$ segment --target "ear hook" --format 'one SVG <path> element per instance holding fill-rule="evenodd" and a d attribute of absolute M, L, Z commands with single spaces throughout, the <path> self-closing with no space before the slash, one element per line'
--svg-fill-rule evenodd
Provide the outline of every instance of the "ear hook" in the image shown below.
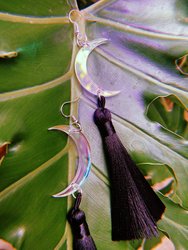
<path fill-rule="evenodd" d="M 73 23 L 75 32 L 77 39 L 77 45 L 80 47 L 82 47 L 88 44 L 88 40 L 86 34 L 82 34 L 80 31 L 79 26 L 79 24 L 77 20 L 81 19 L 83 17 L 80 11 L 76 9 L 72 9 L 69 13 L 69 16 L 68 17 L 70 22 Z M 77 14 L 77 18 L 73 19 L 73 15 L 75 15 L 72 13 L 76 13 Z"/>
<path fill-rule="evenodd" d="M 75 24 L 79 23 L 75 20 L 77 20 L 82 17 L 82 16 L 81 12 L 77 9 L 72 9 L 69 13 L 68 17 L 70 22 L 74 24 Z M 74 11 L 75 12 L 77 16 L 76 17 L 75 19 L 71 17 L 74 15 Z"/>
<path fill-rule="evenodd" d="M 74 9 L 73 9 L 69 12 L 69 16 L 67 17 L 69 17 L 69 21 L 72 23 L 73 23 L 75 29 L 75 33 L 78 34 L 79 34 L 79 30 L 78 23 L 77 24 L 76 20 L 74 20 L 73 21 L 72 16 L 74 12 L 78 14 L 79 17 L 81 17 L 81 15 L 79 11 L 80 10 Z"/>
<path fill-rule="evenodd" d="M 80 98 L 81 97 L 77 97 L 77 98 L 71 101 L 67 101 L 62 104 L 60 110 L 61 114 L 66 118 L 71 118 L 72 120 L 72 125 L 75 125 L 80 131 L 82 130 L 80 122 L 78 121 L 74 115 L 68 114 L 68 115 L 64 113 L 64 107 L 65 105 L 73 103 L 78 102 L 78 101 Z"/>

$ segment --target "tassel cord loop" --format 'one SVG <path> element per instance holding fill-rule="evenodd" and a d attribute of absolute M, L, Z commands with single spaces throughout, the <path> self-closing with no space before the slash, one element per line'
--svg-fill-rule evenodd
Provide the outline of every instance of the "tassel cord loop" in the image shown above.
<path fill-rule="evenodd" d="M 76 196 L 74 206 L 73 205 L 73 210 L 78 210 L 82 199 L 82 194 L 80 191 Z"/>

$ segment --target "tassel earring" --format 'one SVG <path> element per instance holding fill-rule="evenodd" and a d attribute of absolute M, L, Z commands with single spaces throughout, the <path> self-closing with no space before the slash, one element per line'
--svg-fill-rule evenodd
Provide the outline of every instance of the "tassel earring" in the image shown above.
<path fill-rule="evenodd" d="M 89 42 L 86 35 L 80 32 L 79 23 L 80 19 L 82 19 L 82 14 L 77 10 L 72 10 L 69 14 L 69 21 L 74 24 L 74 28 L 76 36 L 76 40 L 77 44 L 80 48 L 75 59 L 75 72 L 78 79 L 83 88 L 92 94 L 98 96 L 98 108 L 95 112 L 94 117 L 95 122 L 99 129 L 103 140 L 109 173 L 111 194 L 111 207 L 112 229 L 112 240 L 116 241 L 123 240 L 128 240 L 148 238 L 159 235 L 158 234 L 156 222 L 160 219 L 165 209 L 165 207 L 158 197 L 147 182 L 135 164 L 122 144 L 116 133 L 111 120 L 111 112 L 105 108 L 105 97 L 113 96 L 119 93 L 119 91 L 102 90 L 99 86 L 92 81 L 87 71 L 87 60 L 91 52 L 98 46 L 107 42 L 108 39 L 100 38 Z"/>
<path fill-rule="evenodd" d="M 86 138 L 82 132 L 81 126 L 78 120 L 73 116 L 64 114 L 63 109 L 65 104 L 72 103 L 70 102 L 65 102 L 61 107 L 61 112 L 64 117 L 70 117 L 72 120 L 72 124 L 68 126 L 66 125 L 58 125 L 48 129 L 51 130 L 56 130 L 64 132 L 69 135 L 74 142 L 76 146 L 78 154 L 78 160 L 76 173 L 70 185 L 62 191 L 52 196 L 57 198 L 64 197 L 72 194 L 75 198 L 75 202 L 73 208 L 68 212 L 67 218 L 71 226 L 72 231 L 73 235 L 73 250 L 96 250 L 95 244 L 91 236 L 86 220 L 85 213 L 81 210 L 79 208 L 81 202 L 82 196 L 81 186 L 84 182 L 89 174 L 91 167 L 91 156 L 89 143 Z"/>
<path fill-rule="evenodd" d="M 165 209 L 164 205 L 152 189 L 130 156 L 118 137 L 111 120 L 111 112 L 105 108 L 105 96 L 98 96 L 98 108 L 94 114 L 94 120 L 100 131 L 103 142 L 106 155 L 110 180 L 111 192 L 111 206 L 112 228 L 112 240 L 116 241 L 123 240 L 129 240 L 147 238 L 158 235 L 156 223 L 161 217 Z"/>

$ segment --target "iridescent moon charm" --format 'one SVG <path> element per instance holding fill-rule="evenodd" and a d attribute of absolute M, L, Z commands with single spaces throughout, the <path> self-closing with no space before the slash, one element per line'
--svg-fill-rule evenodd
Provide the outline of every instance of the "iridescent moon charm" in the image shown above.
<path fill-rule="evenodd" d="M 76 173 L 70 185 L 62 191 L 52 196 L 55 197 L 64 197 L 73 194 L 80 189 L 81 186 L 87 177 L 90 171 L 91 167 L 91 156 L 89 143 L 83 133 L 78 129 L 71 125 L 70 126 L 64 125 L 58 125 L 48 129 L 51 130 L 56 130 L 64 132 L 69 135 L 74 142 L 76 146 L 78 154 L 78 160 Z"/>
<path fill-rule="evenodd" d="M 91 52 L 98 46 L 107 42 L 108 40 L 109 39 L 100 38 L 89 42 L 81 48 L 78 53 L 75 60 L 75 72 L 78 79 L 83 88 L 85 89 L 92 94 L 97 95 L 99 94 L 103 96 L 108 97 L 116 95 L 120 93 L 120 91 L 116 91 L 104 90 L 100 88 L 99 87 L 97 84 L 95 84 L 89 75 L 87 69 L 87 60 Z"/>

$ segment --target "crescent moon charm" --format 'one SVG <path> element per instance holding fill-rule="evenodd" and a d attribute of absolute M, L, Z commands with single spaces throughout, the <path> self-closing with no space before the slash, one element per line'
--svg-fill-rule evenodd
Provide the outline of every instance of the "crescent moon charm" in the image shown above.
<path fill-rule="evenodd" d="M 90 77 L 87 71 L 87 60 L 91 52 L 98 46 L 107 42 L 108 40 L 109 39 L 100 38 L 89 42 L 80 49 L 76 57 L 75 62 L 75 72 L 78 79 L 83 88 L 87 90 L 89 92 L 95 95 L 99 95 L 98 94 L 108 97 L 116 95 L 120 93 L 120 91 L 116 91 L 104 90 L 100 89 L 98 85 L 94 83 L 92 79 Z"/>
<path fill-rule="evenodd" d="M 80 187 L 83 183 L 87 177 L 90 171 L 91 167 L 91 156 L 89 143 L 83 133 L 78 129 L 71 125 L 70 126 L 64 125 L 58 125 L 48 129 L 51 130 L 56 130 L 64 132 L 69 135 L 74 142 L 76 146 L 78 154 L 78 160 L 76 173 L 70 185 L 62 191 L 52 196 L 55 197 L 64 197 L 73 194 L 80 189 Z"/>

